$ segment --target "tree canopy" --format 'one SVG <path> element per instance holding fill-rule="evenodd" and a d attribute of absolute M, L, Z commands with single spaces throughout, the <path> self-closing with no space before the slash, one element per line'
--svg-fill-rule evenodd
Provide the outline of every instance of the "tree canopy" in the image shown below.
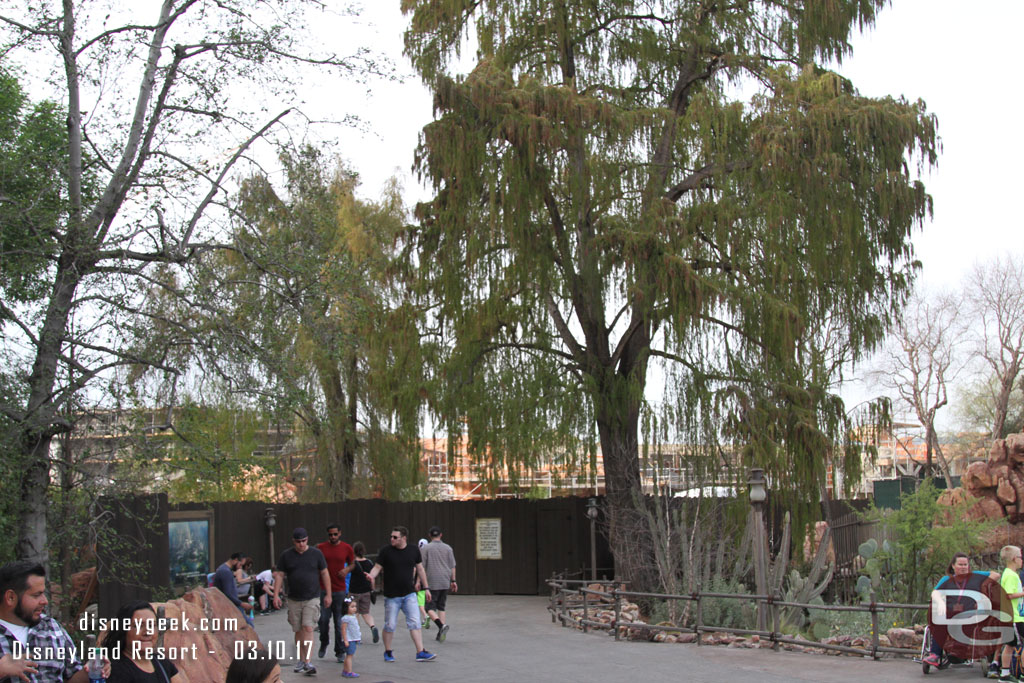
<path fill-rule="evenodd" d="M 61 163 L 67 140 L 63 111 L 53 102 L 30 103 L 17 77 L 5 70 L 0 70 L 0 197 L 0 285 L 0 319 L 12 317 L 13 313 L 6 306 L 35 300 L 46 294 L 44 274 L 56 247 L 54 233 L 67 214 L 67 174 Z"/>
<path fill-rule="evenodd" d="M 435 95 L 435 121 L 423 129 L 417 167 L 436 189 L 434 199 L 418 207 L 420 260 L 425 285 L 438 302 L 439 336 L 456 344 L 437 380 L 449 426 L 468 424 L 471 448 L 502 458 L 529 459 L 540 450 L 598 437 L 603 455 L 615 543 L 615 518 L 630 507 L 639 482 L 638 427 L 651 366 L 663 366 L 669 379 L 664 414 L 687 447 L 715 453 L 715 443 L 728 442 L 738 450 L 742 466 L 765 466 L 777 490 L 816 492 L 828 449 L 849 429 L 842 404 L 828 391 L 835 379 L 813 350 L 826 323 L 838 332 L 852 362 L 877 343 L 913 279 L 911 233 L 932 211 L 919 171 L 937 163 L 936 121 L 923 104 L 898 97 L 868 98 L 827 66 L 850 52 L 850 32 L 871 24 L 885 0 L 694 2 L 484 0 L 477 2 L 402 1 L 412 19 L 405 51 Z M 475 67 L 466 75 L 453 74 L 451 65 L 471 31 L 479 49 Z"/>
<path fill-rule="evenodd" d="M 25 391 L 1 396 L 0 410 L 12 424 L 6 435 L 24 458 L 18 484 L 22 509 L 18 535 L 18 556 L 47 561 L 46 513 L 51 440 L 72 427 L 66 408 L 85 387 L 104 388 L 103 381 L 142 364 L 178 375 L 168 343 L 141 348 L 132 341 L 155 321 L 179 331 L 187 331 L 187 322 L 148 319 L 143 302 L 151 287 L 165 284 L 156 271 L 186 263 L 200 253 L 217 248 L 215 215 L 219 213 L 233 166 L 290 113 L 266 113 L 270 92 L 287 96 L 296 64 L 315 64 L 322 75 L 379 72 L 379 65 L 358 47 L 349 54 L 300 46 L 307 9 L 324 7 L 318 0 L 247 2 L 240 0 L 163 0 L 146 4 L 107 2 L 24 3 L 1 0 L 0 33 L 6 64 L 31 59 L 32 73 L 51 82 L 60 94 L 66 115 L 57 171 L 49 173 L 62 182 L 60 216 L 53 216 L 52 192 L 34 196 L 30 187 L 2 209 L 6 215 L 27 219 L 17 233 L 19 258 L 15 265 L 5 258 L 2 274 L 5 296 L 2 322 L 5 341 L 15 340 Z M 5 295 L 10 287 L 20 288 L 28 302 L 14 311 Z M 268 97 L 249 97 L 252 88 L 267 93 Z"/>
<path fill-rule="evenodd" d="M 405 467 L 387 456 L 397 447 L 407 455 L 416 451 L 419 422 L 421 374 L 414 317 L 403 301 L 397 279 L 405 269 L 401 236 L 405 228 L 405 211 L 396 185 L 388 188 L 379 202 L 363 201 L 354 196 L 359 177 L 338 161 L 308 146 L 280 154 L 285 181 L 278 187 L 264 172 L 247 177 L 232 204 L 232 238 L 228 247 L 191 264 L 190 295 L 172 304 L 192 310 L 208 341 L 197 347 L 196 359 L 227 393 L 295 425 L 295 434 L 308 436 L 309 450 L 317 452 L 316 467 L 309 474 L 306 498 L 336 500 L 377 491 L 397 498 L 401 489 L 414 483 L 417 458 L 404 457 Z"/>

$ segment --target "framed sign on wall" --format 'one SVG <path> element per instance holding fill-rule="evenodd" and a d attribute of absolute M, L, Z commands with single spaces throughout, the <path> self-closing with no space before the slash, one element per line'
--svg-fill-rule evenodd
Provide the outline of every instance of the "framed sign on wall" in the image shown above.
<path fill-rule="evenodd" d="M 502 560 L 501 530 L 501 518 L 476 518 L 476 560 Z"/>
<path fill-rule="evenodd" d="M 170 578 L 172 586 L 181 587 L 188 587 L 196 585 L 206 585 L 206 576 L 214 569 L 214 559 L 212 555 L 214 526 L 213 511 L 172 511 L 168 513 L 168 533 Z"/>

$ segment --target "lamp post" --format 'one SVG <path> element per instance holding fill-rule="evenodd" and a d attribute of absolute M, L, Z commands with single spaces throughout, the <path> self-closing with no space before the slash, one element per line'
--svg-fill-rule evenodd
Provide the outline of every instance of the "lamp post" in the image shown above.
<path fill-rule="evenodd" d="M 270 557 L 270 565 L 273 566 L 275 564 L 273 530 L 276 525 L 276 514 L 272 507 L 267 507 L 264 512 L 264 523 L 267 528 Z"/>
<path fill-rule="evenodd" d="M 596 521 L 599 514 L 598 502 L 595 497 L 590 497 L 587 502 L 586 509 L 586 515 L 590 521 L 590 538 L 591 560 L 591 581 L 597 581 L 596 560 Z"/>
<path fill-rule="evenodd" d="M 763 468 L 754 468 L 750 470 L 748 482 L 749 490 L 749 498 L 752 509 L 753 517 L 752 542 L 754 547 L 755 575 L 756 590 L 759 595 L 766 595 L 768 590 L 767 585 L 767 548 L 764 521 L 764 503 L 766 499 L 766 483 Z M 758 630 L 762 631 L 766 630 L 767 624 L 765 603 L 759 600 L 757 614 Z"/>

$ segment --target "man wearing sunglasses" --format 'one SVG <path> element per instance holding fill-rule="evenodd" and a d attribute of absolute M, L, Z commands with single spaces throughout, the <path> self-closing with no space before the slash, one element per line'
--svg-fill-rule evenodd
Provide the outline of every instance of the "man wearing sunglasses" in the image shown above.
<path fill-rule="evenodd" d="M 309 547 L 307 531 L 300 527 L 293 530 L 293 547 L 286 549 L 280 556 L 274 576 L 274 591 L 273 604 L 276 610 L 281 607 L 281 593 L 285 576 L 288 580 L 288 621 L 294 631 L 297 662 L 293 671 L 311 676 L 316 675 L 316 666 L 310 663 L 313 645 L 313 627 L 318 624 L 320 609 L 320 593 L 321 585 L 325 592 L 323 603 L 326 609 L 332 605 L 331 584 L 325 558 L 318 549 Z"/>
<path fill-rule="evenodd" d="M 325 557 L 331 585 L 330 589 L 332 598 L 330 607 L 322 606 L 319 622 L 320 648 L 318 654 L 319 658 L 324 658 L 329 644 L 331 623 L 334 622 L 335 642 L 334 652 L 338 662 L 343 662 L 345 657 L 341 629 L 341 620 L 345 613 L 346 605 L 345 600 L 348 596 L 346 577 L 354 565 L 355 557 L 352 547 L 341 539 L 339 524 L 333 523 L 326 527 L 328 541 L 319 543 L 316 547 Z"/>
<path fill-rule="evenodd" d="M 385 622 L 383 630 L 384 658 L 386 662 L 395 662 L 392 645 L 399 610 L 404 611 L 407 627 L 417 651 L 416 662 L 432 661 L 436 656 L 423 648 L 418 604 L 414 584 L 414 572 L 423 586 L 427 586 L 427 579 L 418 547 L 407 543 L 408 530 L 404 527 L 397 526 L 392 529 L 388 545 L 382 547 L 378 553 L 375 564 L 368 576 L 370 583 L 383 571 L 383 594 L 385 598 Z M 431 598 L 429 589 L 426 593 L 427 601 Z"/>

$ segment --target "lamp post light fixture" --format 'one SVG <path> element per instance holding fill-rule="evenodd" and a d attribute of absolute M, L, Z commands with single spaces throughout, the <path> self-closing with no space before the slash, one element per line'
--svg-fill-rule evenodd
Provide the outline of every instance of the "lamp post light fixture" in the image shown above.
<path fill-rule="evenodd" d="M 598 501 L 594 496 L 587 499 L 586 514 L 590 521 L 590 536 L 591 558 L 591 581 L 597 581 L 596 560 L 596 521 L 599 515 Z"/>
<path fill-rule="evenodd" d="M 751 504 L 762 503 L 766 500 L 766 492 L 764 470 L 760 468 L 754 468 L 750 470 L 748 481 L 749 491 L 749 497 Z"/>
<path fill-rule="evenodd" d="M 270 559 L 269 563 L 272 567 L 275 564 L 273 531 L 277 521 L 276 518 L 276 513 L 272 507 L 266 507 L 263 516 L 268 535 L 269 551 Z"/>
<path fill-rule="evenodd" d="M 752 517 L 753 531 L 752 538 L 754 547 L 755 573 L 756 590 L 759 595 L 767 595 L 767 545 L 763 514 L 767 491 L 764 470 L 760 468 L 752 468 L 749 473 L 748 483 L 749 489 L 749 498 L 752 509 Z M 758 621 L 758 630 L 765 631 L 767 624 L 766 604 L 759 600 L 757 617 Z"/>

